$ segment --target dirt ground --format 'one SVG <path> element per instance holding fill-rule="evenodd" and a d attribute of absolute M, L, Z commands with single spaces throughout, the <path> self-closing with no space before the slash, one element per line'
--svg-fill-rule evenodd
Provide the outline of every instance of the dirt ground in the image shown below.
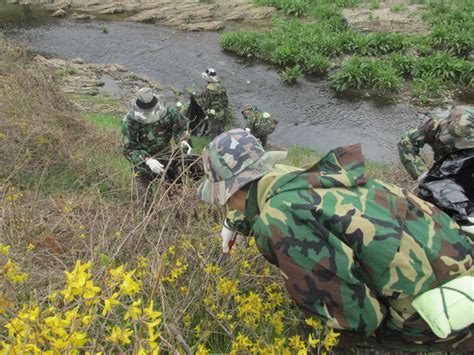
<path fill-rule="evenodd" d="M 410 34 L 425 34 L 429 32 L 429 24 L 421 20 L 422 5 L 410 4 L 409 0 L 364 0 L 364 3 L 353 9 L 345 9 L 343 13 L 352 28 L 370 32 L 400 32 Z M 378 8 L 373 4 L 378 2 Z"/>
<path fill-rule="evenodd" d="M 114 16 L 123 19 L 136 22 L 159 23 L 179 28 L 184 30 L 195 31 L 207 30 L 212 31 L 223 29 L 228 22 L 237 22 L 250 23 L 264 19 L 268 19 L 275 10 L 271 7 L 255 7 L 252 0 L 120 0 L 39 0 L 35 3 L 43 3 L 45 8 L 50 12 L 52 16 L 59 17 L 69 16 L 77 20 L 86 20 L 98 17 Z M 31 3 L 31 0 L 10 0 L 10 3 Z"/>

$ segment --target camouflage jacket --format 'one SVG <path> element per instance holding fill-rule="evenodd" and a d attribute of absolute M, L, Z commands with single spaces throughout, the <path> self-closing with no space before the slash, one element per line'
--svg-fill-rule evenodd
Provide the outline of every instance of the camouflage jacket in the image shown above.
<path fill-rule="evenodd" d="M 437 161 L 447 154 L 454 154 L 458 151 L 464 149 L 474 148 L 474 108 L 470 108 L 458 107 L 465 111 L 461 114 L 456 115 L 456 109 L 450 115 L 456 116 L 455 120 L 444 118 L 432 118 L 428 120 L 418 128 L 413 129 L 403 134 L 398 145 L 399 153 L 401 161 L 411 176 L 416 178 L 423 173 L 428 170 L 426 163 L 420 155 L 420 150 L 426 144 L 430 145 L 434 152 L 434 159 Z"/>
<path fill-rule="evenodd" d="M 249 128 L 251 133 L 257 137 L 264 135 L 268 135 L 273 133 L 278 122 L 276 119 L 269 114 L 263 112 L 255 106 L 252 106 L 242 112 L 246 122 L 245 128 Z"/>
<path fill-rule="evenodd" d="M 212 119 L 227 119 L 228 100 L 227 93 L 223 86 L 219 83 L 208 83 L 206 87 L 199 97 L 195 97 L 197 102 L 208 115 Z M 210 114 L 210 110 L 214 110 L 215 114 Z"/>
<path fill-rule="evenodd" d="M 171 150 L 170 145 L 173 139 L 177 141 L 185 136 L 187 121 L 185 117 L 174 108 L 167 108 L 166 114 L 156 122 L 146 124 L 135 121 L 129 115 L 125 116 L 121 123 L 122 139 L 122 146 L 124 155 L 130 160 L 132 164 L 137 165 L 141 163 L 146 157 L 155 156 L 165 157 L 170 154 Z"/>
<path fill-rule="evenodd" d="M 309 169 L 279 172 L 279 167 L 251 184 L 246 205 L 245 217 L 234 223 L 225 221 L 231 228 L 245 234 L 249 232 L 255 237 L 257 247 L 267 260 L 279 267 L 283 274 L 286 288 L 292 298 L 305 314 L 320 318 L 331 327 L 369 335 L 374 333 L 389 344 L 431 344 L 437 339 L 428 326 L 412 308 L 410 301 L 413 297 L 467 272 L 472 266 L 472 252 L 467 238 L 452 219 L 434 206 L 398 187 L 376 180 L 366 178 L 359 145 L 334 150 Z"/>

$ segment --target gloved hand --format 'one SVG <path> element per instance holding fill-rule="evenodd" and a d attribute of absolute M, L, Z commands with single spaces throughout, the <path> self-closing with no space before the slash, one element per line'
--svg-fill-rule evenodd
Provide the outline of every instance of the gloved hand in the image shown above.
<path fill-rule="evenodd" d="M 251 131 L 251 129 L 249 128 L 245 128 L 245 129 L 249 134 Z"/>
<path fill-rule="evenodd" d="M 151 158 L 148 158 L 145 162 L 148 167 L 149 167 L 151 171 L 157 174 L 161 174 L 165 172 L 164 165 L 155 159 Z"/>
<path fill-rule="evenodd" d="M 229 229 L 224 225 L 222 228 L 221 232 L 222 242 L 222 252 L 225 254 L 229 253 L 235 242 L 236 237 L 237 233 Z"/>
<path fill-rule="evenodd" d="M 428 171 L 426 171 L 424 172 L 417 177 L 417 180 L 420 185 L 426 177 L 428 173 Z"/>
<path fill-rule="evenodd" d="M 188 155 L 192 152 L 192 148 L 190 144 L 185 140 L 182 140 L 180 144 L 182 148 L 186 149 L 186 155 Z"/>

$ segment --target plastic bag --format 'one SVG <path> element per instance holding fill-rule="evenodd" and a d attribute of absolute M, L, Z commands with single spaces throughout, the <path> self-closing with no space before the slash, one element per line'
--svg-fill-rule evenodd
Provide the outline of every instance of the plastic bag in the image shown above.
<path fill-rule="evenodd" d="M 434 204 L 449 215 L 461 225 L 473 224 L 468 221 L 468 217 L 474 218 L 474 149 L 469 149 L 453 154 L 447 155 L 435 163 L 428 173 L 425 179 L 420 183 L 418 196 L 421 198 Z"/>

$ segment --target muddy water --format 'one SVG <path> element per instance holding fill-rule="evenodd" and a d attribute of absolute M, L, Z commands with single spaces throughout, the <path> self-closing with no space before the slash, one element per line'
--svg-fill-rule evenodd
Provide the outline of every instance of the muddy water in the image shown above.
<path fill-rule="evenodd" d="M 223 52 L 218 45 L 218 33 L 186 33 L 164 27 L 124 22 L 107 22 L 108 34 L 102 33 L 100 29 L 104 22 L 94 21 L 85 23 L 60 20 L 45 26 L 8 31 L 11 36 L 22 42 L 30 49 L 62 57 L 80 57 L 86 61 L 98 63 L 119 63 L 133 71 L 165 84 L 165 88 L 184 88 L 193 87 L 199 90 L 204 85 L 199 74 L 207 67 L 215 67 L 223 85 L 227 88 L 230 101 L 238 109 L 247 103 L 255 104 L 278 117 L 280 124 L 270 138 L 272 142 L 288 146 L 294 144 L 311 147 L 323 152 L 340 145 L 363 143 L 363 150 L 367 158 L 381 162 L 393 162 L 398 160 L 396 144 L 402 132 L 419 124 L 422 120 L 411 107 L 403 104 L 392 104 L 378 100 L 365 100 L 336 97 L 324 81 L 314 82 L 302 80 L 295 86 L 288 86 L 281 82 L 278 72 L 269 66 L 247 62 Z"/>

